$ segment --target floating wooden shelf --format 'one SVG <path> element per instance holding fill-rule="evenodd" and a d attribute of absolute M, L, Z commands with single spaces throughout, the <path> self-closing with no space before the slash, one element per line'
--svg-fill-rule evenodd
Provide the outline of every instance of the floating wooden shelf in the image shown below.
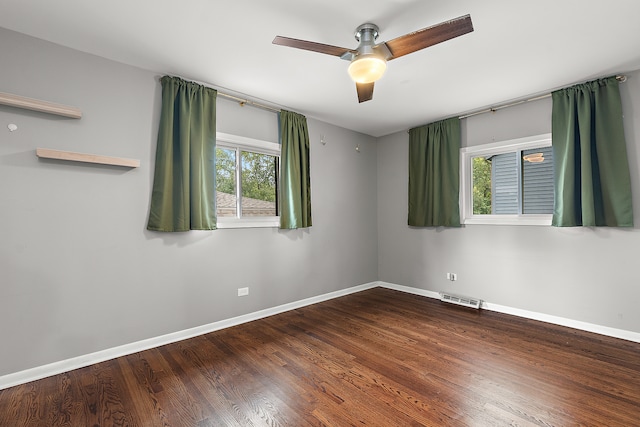
<path fill-rule="evenodd" d="M 38 148 L 36 151 L 36 155 L 41 158 L 83 162 L 136 168 L 140 166 L 140 160 L 105 156 L 100 155 L 86 154 L 74 152 L 62 151 L 50 149 Z"/>
<path fill-rule="evenodd" d="M 78 108 L 39 100 L 12 94 L 0 92 L 0 104 L 26 109 L 53 114 L 66 117 L 74 118 L 78 119 L 82 117 L 82 113 Z"/>

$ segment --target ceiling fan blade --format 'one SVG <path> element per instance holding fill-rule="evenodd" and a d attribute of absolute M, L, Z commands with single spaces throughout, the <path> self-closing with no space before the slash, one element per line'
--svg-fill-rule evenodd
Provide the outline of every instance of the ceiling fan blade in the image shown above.
<path fill-rule="evenodd" d="M 339 57 L 349 52 L 358 53 L 355 50 L 347 48 L 340 47 L 314 42 L 296 39 L 280 36 L 276 36 L 273 41 L 273 44 L 307 50 Z"/>
<path fill-rule="evenodd" d="M 470 15 L 465 15 L 452 20 L 440 23 L 399 37 L 385 43 L 393 56 L 389 60 L 397 58 L 434 45 L 457 37 L 473 31 L 473 27 Z"/>
<path fill-rule="evenodd" d="M 373 96 L 374 82 L 370 83 L 356 83 L 356 86 L 358 97 L 359 104 L 360 103 L 371 100 Z"/>

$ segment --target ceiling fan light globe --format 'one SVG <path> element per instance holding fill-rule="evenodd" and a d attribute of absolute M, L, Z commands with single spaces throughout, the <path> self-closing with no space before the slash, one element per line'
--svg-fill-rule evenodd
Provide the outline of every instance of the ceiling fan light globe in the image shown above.
<path fill-rule="evenodd" d="M 348 72 L 353 81 L 357 83 L 372 83 L 380 79 L 383 75 L 386 69 L 386 61 L 378 56 L 361 56 L 352 61 L 348 68 Z"/>

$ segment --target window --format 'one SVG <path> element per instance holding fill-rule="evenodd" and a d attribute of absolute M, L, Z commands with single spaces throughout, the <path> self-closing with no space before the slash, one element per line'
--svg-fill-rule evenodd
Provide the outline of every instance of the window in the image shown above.
<path fill-rule="evenodd" d="M 218 228 L 267 227 L 279 227 L 278 196 L 278 189 L 280 148 L 279 144 L 221 133 L 217 133 L 216 150 L 216 208 Z"/>
<path fill-rule="evenodd" d="M 532 225 L 550 225 L 553 212 L 554 192 L 553 157 L 550 133 L 539 136 L 512 140 L 461 149 L 461 212 L 463 224 L 509 224 Z"/>

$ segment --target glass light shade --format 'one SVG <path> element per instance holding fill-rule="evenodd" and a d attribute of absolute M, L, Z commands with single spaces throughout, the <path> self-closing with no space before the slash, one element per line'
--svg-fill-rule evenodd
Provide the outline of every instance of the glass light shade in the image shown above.
<path fill-rule="evenodd" d="M 382 77 L 386 69 L 386 61 L 378 56 L 361 56 L 351 62 L 348 69 L 348 73 L 353 80 L 358 83 L 371 83 L 376 81 Z"/>

